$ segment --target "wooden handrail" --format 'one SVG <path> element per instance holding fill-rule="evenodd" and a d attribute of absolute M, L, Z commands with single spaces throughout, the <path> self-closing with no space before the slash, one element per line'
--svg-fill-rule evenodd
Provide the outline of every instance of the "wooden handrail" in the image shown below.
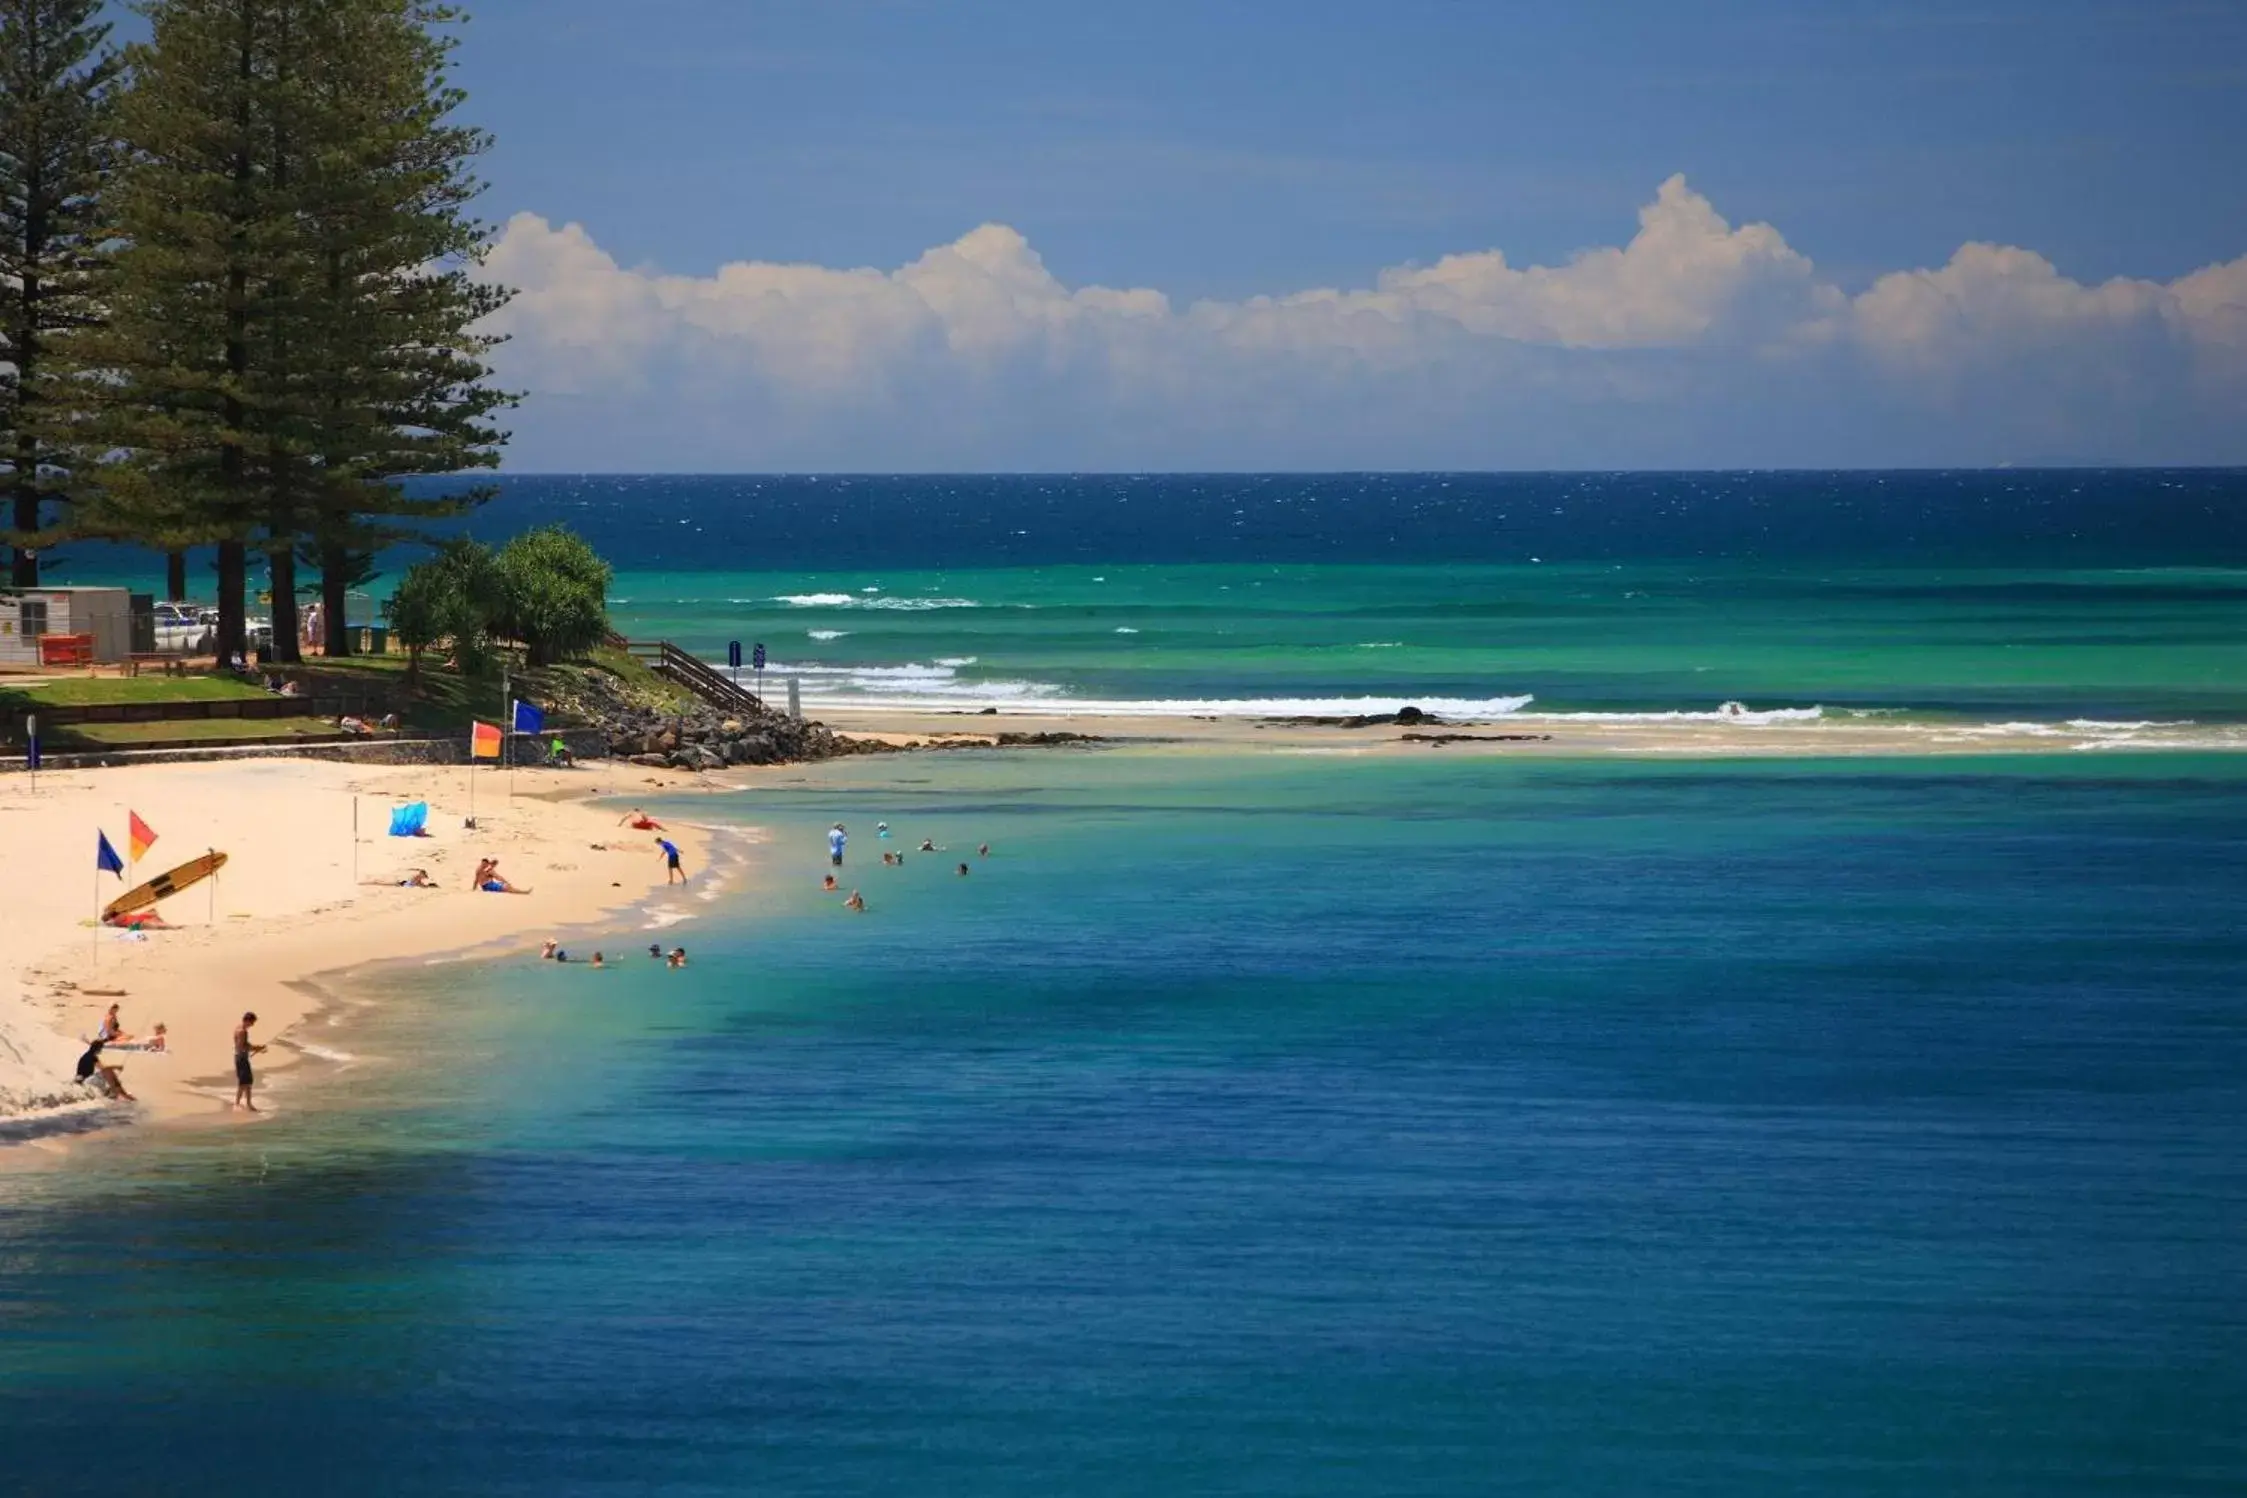
<path fill-rule="evenodd" d="M 670 678 L 711 705 L 722 710 L 761 711 L 765 705 L 756 694 L 738 686 L 693 654 L 666 639 L 654 641 L 624 641 L 623 648 L 632 656 L 647 663 L 652 669 Z"/>

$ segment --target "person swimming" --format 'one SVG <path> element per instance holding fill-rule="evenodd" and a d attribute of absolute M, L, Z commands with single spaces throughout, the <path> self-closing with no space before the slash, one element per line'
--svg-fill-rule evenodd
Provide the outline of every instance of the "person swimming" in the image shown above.
<path fill-rule="evenodd" d="M 542 960 L 553 960 L 556 956 L 559 949 L 556 941 L 548 938 L 544 943 L 540 956 Z"/>
<path fill-rule="evenodd" d="M 854 889 L 844 903 L 845 908 L 857 912 L 864 912 L 867 907 L 861 893 Z"/>
<path fill-rule="evenodd" d="M 687 955 L 683 947 L 676 947 L 670 954 L 667 960 L 668 966 L 672 968 L 682 968 L 687 965 Z"/>
<path fill-rule="evenodd" d="M 823 891 L 832 892 L 839 890 L 837 877 L 830 873 L 823 880 Z"/>
<path fill-rule="evenodd" d="M 925 853 L 933 853 L 939 851 L 932 839 L 924 838 L 918 850 Z"/>
<path fill-rule="evenodd" d="M 648 954 L 651 958 L 660 960 L 664 955 L 659 943 L 651 943 L 648 948 Z"/>
<path fill-rule="evenodd" d="M 978 852 L 978 856 L 987 858 L 990 854 L 990 846 L 987 841 L 979 845 Z"/>
<path fill-rule="evenodd" d="M 596 950 L 591 959 L 590 966 L 594 968 L 601 968 L 605 966 L 605 957 L 602 951 Z"/>
<path fill-rule="evenodd" d="M 957 865 L 957 874 L 960 876 L 968 876 L 970 872 L 970 866 L 967 862 L 962 862 Z"/>

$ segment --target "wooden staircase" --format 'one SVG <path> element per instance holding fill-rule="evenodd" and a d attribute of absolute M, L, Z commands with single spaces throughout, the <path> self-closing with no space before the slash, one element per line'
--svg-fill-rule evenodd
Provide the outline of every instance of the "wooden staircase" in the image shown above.
<path fill-rule="evenodd" d="M 765 705 L 757 695 L 740 687 L 697 657 L 668 640 L 624 642 L 624 649 L 651 669 L 690 691 L 715 708 L 729 712 L 761 711 Z"/>

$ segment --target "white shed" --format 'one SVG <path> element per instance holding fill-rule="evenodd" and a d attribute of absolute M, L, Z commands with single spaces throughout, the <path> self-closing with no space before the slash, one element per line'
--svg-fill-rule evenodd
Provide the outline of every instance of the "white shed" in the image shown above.
<path fill-rule="evenodd" d="M 131 644 L 130 593 L 123 587 L 43 587 L 0 592 L 0 665 L 40 666 L 40 636 L 91 636 L 93 662 L 114 663 L 125 660 Z"/>

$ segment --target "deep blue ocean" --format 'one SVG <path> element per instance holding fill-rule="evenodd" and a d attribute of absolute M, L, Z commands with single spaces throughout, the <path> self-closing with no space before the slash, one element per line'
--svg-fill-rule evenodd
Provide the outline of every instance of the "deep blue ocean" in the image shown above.
<path fill-rule="evenodd" d="M 2247 761 L 2235 754 L 2130 748 L 1910 759 L 1445 759 L 1145 747 L 943 754 L 793 768 L 659 812 L 716 828 L 721 868 L 685 893 L 572 944 L 685 943 L 692 965 L 591 971 L 528 958 L 411 967 L 352 983 L 320 1029 L 351 1060 L 276 1092 L 284 1116 L 257 1128 L 86 1143 L 63 1172 L 0 1174 L 0 1493 L 2232 1495 L 2247 1489 Z M 1646 553 L 1494 555 L 1460 540 L 1119 557 L 880 552 L 925 503 L 899 487 L 851 545 L 774 551 L 692 480 L 635 519 L 646 538 L 682 529 L 667 504 L 726 533 L 618 559 L 623 576 L 798 580 L 754 596 L 770 618 L 864 623 L 909 664 L 994 597 L 926 593 L 923 575 L 1040 595 L 1169 568 L 1186 591 L 1262 568 L 1357 568 L 1327 595 L 1349 611 L 1412 594 L 1405 648 L 1447 653 L 1463 695 L 1529 693 L 1572 712 L 1766 695 L 1731 681 L 1687 699 L 1659 664 L 1629 686 L 1634 646 L 1517 609 L 1497 645 L 1471 633 L 1513 596 L 1452 596 L 1460 577 L 1525 589 L 1543 567 L 1742 580 L 1671 604 L 1770 678 L 1770 701 L 1924 714 L 2245 717 L 2239 479 L 2182 474 L 2019 500 L 2005 520 L 1971 526 L 1919 490 L 1888 522 L 1854 495 L 1831 554 L 1648 520 Z M 1210 605 L 1300 635 L 1181 646 L 1138 700 L 1276 700 L 1315 687 L 1314 577 L 1287 607 Z M 853 916 L 818 890 L 825 827 L 852 828 Z M 1706 479 L 1801 531 L 1776 494 L 1826 480 Z M 773 603 L 784 595 L 973 600 L 978 608 Z M 1097 661 L 1010 675 L 1092 698 Z M 1365 536 L 1416 535 L 1419 498 L 1352 522 Z M 1819 578 L 1887 590 L 1838 615 Z M 520 519 L 566 502 L 526 479 Z"/>

